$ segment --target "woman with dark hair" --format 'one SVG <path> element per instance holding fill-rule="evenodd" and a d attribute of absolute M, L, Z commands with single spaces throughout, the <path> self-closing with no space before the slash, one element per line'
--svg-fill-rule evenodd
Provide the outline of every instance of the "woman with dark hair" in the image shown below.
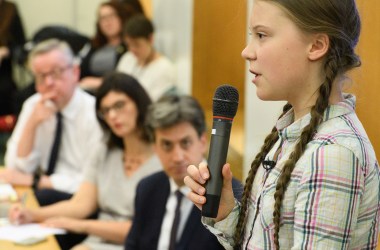
<path fill-rule="evenodd" d="M 94 149 L 94 153 L 86 168 L 84 180 L 79 190 L 70 200 L 32 210 L 16 206 L 11 208 L 10 219 L 25 223 L 33 221 L 42 222 L 49 226 L 63 228 L 73 233 L 89 235 L 85 241 L 75 249 L 123 249 L 122 244 L 130 229 L 134 212 L 134 199 L 137 183 L 144 177 L 162 169 L 160 161 L 155 154 L 147 132 L 143 125 L 146 114 L 151 101 L 143 87 L 132 77 L 122 73 L 111 73 L 105 77 L 96 97 L 96 108 L 99 121 L 105 133 L 105 143 Z M 99 210 L 98 220 L 84 219 Z"/>
<path fill-rule="evenodd" d="M 0 165 L 4 164 L 3 160 L 4 154 L 6 148 L 5 145 L 15 125 L 16 121 L 15 115 L 16 111 L 16 101 L 15 96 L 17 91 L 17 87 L 13 77 L 13 70 L 12 59 L 17 59 L 17 52 L 24 43 L 25 39 L 24 31 L 19 13 L 15 4 L 11 2 L 3 0 L 0 0 Z"/>
<path fill-rule="evenodd" d="M 94 91 L 101 83 L 101 77 L 107 73 L 114 70 L 122 54 L 128 50 L 123 42 L 122 33 L 123 24 L 132 16 L 137 13 L 140 13 L 140 10 L 120 1 L 114 0 L 101 3 L 98 9 L 96 25 L 96 33 L 91 41 L 91 45 L 87 47 L 87 54 L 85 48 L 80 52 L 86 55 L 82 57 L 81 68 L 81 80 L 80 84 L 82 88 Z"/>

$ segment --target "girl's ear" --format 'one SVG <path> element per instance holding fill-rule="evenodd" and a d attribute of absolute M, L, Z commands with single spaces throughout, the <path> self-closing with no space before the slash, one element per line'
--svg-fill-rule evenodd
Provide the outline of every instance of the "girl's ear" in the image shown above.
<path fill-rule="evenodd" d="M 330 44 L 329 38 L 327 34 L 314 34 L 316 35 L 312 35 L 312 41 L 308 54 L 308 58 L 313 61 L 318 60 L 324 56 L 327 52 L 329 48 L 329 42 Z"/>

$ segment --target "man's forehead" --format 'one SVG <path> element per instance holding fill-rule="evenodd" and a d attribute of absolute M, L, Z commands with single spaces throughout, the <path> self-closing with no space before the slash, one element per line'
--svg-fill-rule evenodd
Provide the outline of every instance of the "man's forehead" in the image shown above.
<path fill-rule="evenodd" d="M 155 137 L 160 140 L 173 141 L 179 141 L 192 137 L 196 136 L 197 134 L 195 130 L 190 124 L 190 126 L 183 124 L 179 124 L 181 125 L 177 125 L 167 128 L 156 129 L 155 132 Z"/>

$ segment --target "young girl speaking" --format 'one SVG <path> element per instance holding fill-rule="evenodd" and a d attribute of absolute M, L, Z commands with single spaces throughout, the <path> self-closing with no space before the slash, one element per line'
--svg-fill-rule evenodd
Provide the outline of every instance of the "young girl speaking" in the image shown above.
<path fill-rule="evenodd" d="M 254 84 L 257 88 L 257 95 L 261 100 L 287 101 L 281 115 L 252 164 L 245 185 L 243 198 L 241 204 L 234 200 L 231 185 L 232 174 L 227 163 L 223 168 L 224 183 L 217 219 L 203 218 L 205 226 L 217 236 L 226 249 L 238 248 L 251 249 L 375 249 L 377 244 L 379 223 L 379 168 L 373 148 L 355 112 L 355 96 L 341 92 L 346 71 L 361 65 L 360 60 L 354 51 L 360 32 L 360 19 L 354 0 L 322 0 L 316 1 L 286 0 L 255 0 L 250 23 L 251 41 L 241 54 L 249 61 Z M 185 182 L 192 190 L 189 197 L 200 208 L 205 202 L 205 189 L 202 185 L 208 180 L 209 174 L 206 163 L 198 166 L 189 166 Z"/>

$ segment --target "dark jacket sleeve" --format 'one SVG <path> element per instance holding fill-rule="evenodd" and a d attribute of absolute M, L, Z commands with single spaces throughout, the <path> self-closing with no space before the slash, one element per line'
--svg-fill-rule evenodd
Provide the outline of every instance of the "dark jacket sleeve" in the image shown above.
<path fill-rule="evenodd" d="M 234 178 L 232 180 L 232 185 L 234 196 L 238 201 L 241 201 L 242 196 L 244 189 L 242 183 L 238 180 Z"/>
<path fill-rule="evenodd" d="M 141 228 L 140 230 L 140 225 L 142 225 L 142 217 L 141 210 L 142 212 L 141 206 L 142 206 L 140 197 L 141 199 L 142 192 L 141 181 L 138 185 L 136 190 L 135 201 L 134 208 L 135 206 L 135 212 L 133 220 L 132 226 L 125 240 L 124 249 L 132 250 L 133 249 L 138 249 L 138 235 L 140 234 Z"/>

